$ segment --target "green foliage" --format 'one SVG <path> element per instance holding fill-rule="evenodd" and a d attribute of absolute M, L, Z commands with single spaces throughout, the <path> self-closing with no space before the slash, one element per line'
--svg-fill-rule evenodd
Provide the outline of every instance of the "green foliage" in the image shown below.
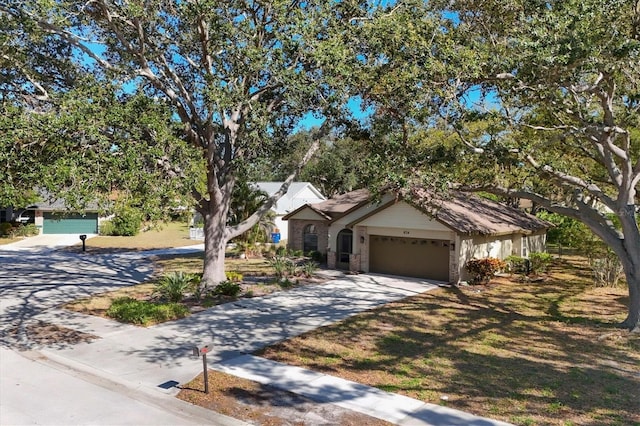
<path fill-rule="evenodd" d="M 199 277 L 195 274 L 185 273 L 181 271 L 170 272 L 159 279 L 156 285 L 155 292 L 164 300 L 175 303 L 181 302 L 188 293 L 193 293 L 199 281 Z"/>
<path fill-rule="evenodd" d="M 488 258 L 476 259 L 471 259 L 465 264 L 465 268 L 472 277 L 469 283 L 476 284 L 487 284 L 498 271 L 503 270 L 506 266 L 505 262 L 496 258 L 486 257 Z"/>
<path fill-rule="evenodd" d="M 268 194 L 254 188 L 247 182 L 240 182 L 234 189 L 228 219 L 230 225 L 237 225 L 250 217 L 268 198 Z M 243 250 L 248 254 L 250 250 L 255 248 L 256 243 L 264 243 L 270 241 L 270 233 L 274 226 L 275 212 L 270 209 L 256 224 L 243 234 L 233 240 L 243 246 Z"/>
<path fill-rule="evenodd" d="M 326 261 L 326 256 L 321 253 L 317 251 L 312 251 L 308 253 L 306 253 L 307 258 L 308 257 L 315 262 L 320 263 L 325 263 Z"/>
<path fill-rule="evenodd" d="M 523 257 L 515 255 L 509 255 L 505 260 L 507 267 L 508 272 L 512 274 L 516 273 L 517 274 L 521 274 L 526 275 L 528 271 L 527 270 L 527 259 Z"/>
<path fill-rule="evenodd" d="M 2 222 L 4 223 L 0 223 L 0 236 L 7 237 L 5 236 L 9 236 L 12 228 L 12 224 L 8 222 Z"/>
<path fill-rule="evenodd" d="M 368 184 L 365 179 L 367 163 L 367 147 L 363 140 L 354 140 L 351 136 L 324 143 L 320 151 L 301 173 L 300 180 L 312 182 L 325 196 L 330 197 L 364 187 Z M 313 135 L 302 135 L 308 137 L 313 137 Z"/>
<path fill-rule="evenodd" d="M 544 252 L 534 252 L 529 254 L 531 272 L 536 275 L 546 272 L 553 261 L 553 257 L 551 254 Z"/>
<path fill-rule="evenodd" d="M 215 286 L 212 292 L 215 295 L 220 295 L 232 297 L 235 297 L 241 293 L 241 287 L 238 282 L 226 281 Z"/>
<path fill-rule="evenodd" d="M 235 271 L 226 271 L 225 274 L 227 281 L 234 282 L 241 282 L 243 281 L 243 277 L 242 273 Z"/>
<path fill-rule="evenodd" d="M 299 271 L 306 277 L 309 278 L 313 276 L 317 271 L 319 266 L 316 262 L 312 261 L 309 261 L 304 263 L 299 267 Z"/>
<path fill-rule="evenodd" d="M 593 239 L 593 233 L 588 227 L 581 222 L 575 219 L 555 213 L 552 213 L 542 210 L 535 214 L 536 216 L 555 225 L 547 231 L 547 241 L 552 244 L 558 244 L 565 247 L 579 247 L 589 240 Z"/>
<path fill-rule="evenodd" d="M 99 235 L 104 236 L 112 236 L 116 235 L 115 227 L 111 220 L 103 220 L 100 222 L 99 229 Z"/>
<path fill-rule="evenodd" d="M 113 300 L 111 307 L 106 311 L 106 315 L 117 320 L 122 322 L 141 325 L 145 326 L 149 325 L 186 317 L 189 313 L 188 308 L 182 304 L 174 303 L 167 303 L 159 304 L 143 301 L 128 297 L 124 297 Z"/>
<path fill-rule="evenodd" d="M 118 236 L 133 236 L 138 234 L 141 228 L 142 222 L 142 215 L 140 211 L 132 207 L 123 206 L 116 210 L 115 215 L 111 221 L 113 228 L 113 235 Z"/>
<path fill-rule="evenodd" d="M 295 262 L 285 256 L 277 255 L 268 261 L 269 265 L 273 268 L 275 275 L 277 279 L 281 279 L 291 275 L 295 275 L 296 267 Z"/>

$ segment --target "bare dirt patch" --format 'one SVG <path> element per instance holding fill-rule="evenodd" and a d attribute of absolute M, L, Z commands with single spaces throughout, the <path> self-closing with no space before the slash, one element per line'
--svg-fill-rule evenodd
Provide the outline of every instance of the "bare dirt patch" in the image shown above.
<path fill-rule="evenodd" d="M 391 423 L 359 413 L 344 409 L 335 405 L 316 402 L 305 397 L 223 373 L 210 370 L 208 373 L 210 394 L 204 394 L 204 384 L 202 375 L 182 387 L 178 397 L 183 400 L 223 414 L 252 424 L 269 426 L 310 425 L 379 426 L 391 425 Z"/>
<path fill-rule="evenodd" d="M 98 339 L 99 337 L 91 334 L 82 332 L 54 324 L 42 321 L 37 321 L 25 325 L 22 331 L 23 335 L 22 337 L 31 344 L 48 346 L 55 345 L 72 345 Z M 13 327 L 7 331 L 8 336 L 17 337 L 21 334 L 21 330 L 17 327 Z"/>

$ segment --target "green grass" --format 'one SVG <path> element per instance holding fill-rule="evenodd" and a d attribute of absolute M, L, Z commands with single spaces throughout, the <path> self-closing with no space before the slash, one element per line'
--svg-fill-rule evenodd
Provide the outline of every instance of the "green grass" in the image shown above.
<path fill-rule="evenodd" d="M 121 297 L 113 301 L 110 307 L 106 312 L 106 315 L 121 322 L 145 326 L 186 317 L 190 313 L 187 307 L 178 303 L 154 303 L 147 301 L 143 301 L 128 297 Z"/>
<path fill-rule="evenodd" d="M 130 250 L 141 250 L 160 249 L 193 245 L 202 243 L 203 242 L 189 239 L 189 226 L 183 222 L 168 222 L 158 224 L 157 227 L 141 232 L 135 236 L 97 236 L 86 241 L 86 245 L 87 251 L 107 251 Z M 77 251 L 81 249 L 81 242 L 68 249 L 73 251 Z"/>
<path fill-rule="evenodd" d="M 539 283 L 520 283 L 501 277 L 489 286 L 443 288 L 384 306 L 260 351 L 259 355 L 282 362 L 327 373 L 436 404 L 442 404 L 441 396 L 447 395 L 446 406 L 521 425 L 569 425 L 574 424 L 623 425 L 640 425 L 640 336 L 615 328 L 615 324 L 625 318 L 628 296 L 625 288 L 596 288 L 584 258 L 564 256 L 553 267 L 547 280 Z"/>

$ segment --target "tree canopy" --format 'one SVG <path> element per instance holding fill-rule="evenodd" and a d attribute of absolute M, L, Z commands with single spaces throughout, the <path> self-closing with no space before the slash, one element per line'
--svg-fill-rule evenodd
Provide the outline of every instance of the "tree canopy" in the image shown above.
<path fill-rule="evenodd" d="M 101 97 L 92 97 L 87 88 L 85 76 L 106 87 L 115 87 L 115 98 L 147 99 L 147 107 L 169 110 L 167 129 L 179 129 L 166 154 L 150 153 L 167 170 L 173 170 L 178 177 L 184 175 L 181 160 L 191 160 L 196 154 L 202 167 L 200 179 L 188 176 L 188 194 L 205 220 L 205 261 L 203 284 L 213 284 L 224 280 L 224 249 L 227 241 L 251 228 L 286 191 L 287 187 L 318 147 L 314 140 L 288 172 L 283 187 L 242 223 L 230 225 L 227 219 L 233 190 L 238 181 L 245 178 L 251 165 L 271 156 L 282 156 L 289 148 L 287 138 L 298 128 L 304 118 L 313 115 L 326 119 L 319 134 L 327 133 L 347 113 L 344 107 L 348 97 L 350 67 L 358 61 L 350 53 L 345 38 L 354 16 L 359 16 L 367 6 L 358 2 L 291 1 L 207 0 L 170 3 L 162 1 L 118 1 L 102 0 L 87 2 L 30 0 L 0 6 L 1 18 L 10 24 L 7 28 L 19 32 L 23 41 L 15 44 L 20 48 L 7 51 L 9 59 L 24 59 L 25 66 L 10 66 L 12 73 L 20 73 L 23 81 L 13 85 L 16 93 L 27 88 L 45 103 L 57 98 L 51 92 L 64 93 L 71 89 L 86 90 L 77 98 L 84 100 L 89 108 L 97 108 Z M 42 51 L 42 57 L 62 65 L 43 68 L 41 79 L 37 62 L 27 56 L 46 40 L 54 40 L 52 48 Z M 149 145 L 159 146 L 152 131 L 130 146 L 144 152 Z M 126 122 L 144 119 L 145 111 L 137 111 L 131 116 L 121 118 Z M 68 143 L 80 143 L 77 135 L 64 135 Z M 112 159 L 117 157 L 110 146 L 105 157 Z M 60 116 L 61 106 L 57 103 L 50 109 Z M 58 80 L 66 83 L 60 88 L 54 85 Z M 190 148 L 187 154 L 182 151 L 183 143 Z M 31 117 L 36 109 L 31 107 L 28 112 Z M 78 114 L 66 119 L 78 120 Z"/>
<path fill-rule="evenodd" d="M 532 2 L 459 0 L 451 2 L 431 2 L 423 4 L 422 16 L 440 19 L 434 34 L 413 32 L 417 40 L 397 53 L 384 53 L 385 62 L 392 63 L 395 55 L 412 55 L 399 60 L 422 64 L 416 54 L 429 45 L 420 71 L 413 73 L 397 72 L 383 98 L 367 97 L 383 117 L 379 121 L 384 128 L 379 137 L 390 157 L 388 176 L 400 176 L 393 183 L 403 185 L 444 180 L 446 184 L 473 191 L 484 191 L 508 197 L 530 199 L 545 209 L 582 221 L 617 254 L 623 264 L 630 295 L 629 314 L 623 325 L 631 329 L 638 328 L 640 317 L 640 236 L 637 223 L 640 174 L 640 40 L 638 36 L 639 11 L 636 2 L 614 0 Z M 620 222 L 619 228 L 609 220 L 608 213 L 614 213 Z M 377 80 L 370 86 L 373 93 L 378 85 Z M 408 92 L 393 87 L 416 88 Z M 400 114 L 383 114 L 390 109 Z M 444 73 L 427 72 L 442 69 Z"/>

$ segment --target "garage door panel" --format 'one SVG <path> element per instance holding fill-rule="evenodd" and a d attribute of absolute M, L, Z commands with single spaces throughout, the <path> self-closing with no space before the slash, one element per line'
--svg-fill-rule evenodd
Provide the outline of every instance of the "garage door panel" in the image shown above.
<path fill-rule="evenodd" d="M 98 217 L 97 213 L 87 213 L 83 215 L 79 214 L 59 215 L 52 213 L 44 213 L 43 218 L 43 234 L 92 234 L 97 233 L 98 221 Z"/>
<path fill-rule="evenodd" d="M 370 251 L 369 255 L 370 271 L 380 273 L 434 279 L 444 281 L 449 281 L 449 254 L 448 241 L 442 240 L 436 240 L 379 236 L 371 235 L 370 240 Z"/>

